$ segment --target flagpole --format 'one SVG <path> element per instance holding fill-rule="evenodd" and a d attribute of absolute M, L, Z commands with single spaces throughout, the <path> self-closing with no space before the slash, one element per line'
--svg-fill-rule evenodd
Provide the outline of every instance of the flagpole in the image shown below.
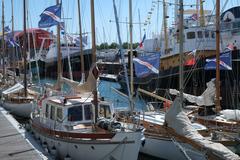
<path fill-rule="evenodd" d="M 5 33 L 4 28 L 4 0 L 2 0 L 2 32 L 3 36 L 2 41 L 2 54 L 3 68 L 3 82 L 5 82 L 6 75 L 5 72 L 5 42 L 4 37 Z"/>
<path fill-rule="evenodd" d="M 216 104 L 215 108 L 216 106 L 216 110 L 217 114 L 221 109 L 220 102 L 220 68 L 219 64 L 220 60 L 220 1 L 218 0 L 216 0 Z"/>
<path fill-rule="evenodd" d="M 78 0 L 78 9 L 79 25 L 79 30 L 80 46 L 80 51 L 81 67 L 81 74 L 82 74 L 81 78 L 81 82 L 85 82 L 85 76 L 84 61 L 84 56 L 83 47 L 82 32 L 81 16 L 80 1 L 81 0 Z"/>
<path fill-rule="evenodd" d="M 133 38 L 132 36 L 133 32 L 132 34 L 133 30 L 132 17 L 132 0 L 129 0 L 129 22 L 130 38 L 130 61 L 129 59 L 130 63 L 130 107 L 132 112 L 134 108 L 133 103 L 133 94 L 134 90 L 133 85 L 133 62 L 132 64 L 133 60 Z"/>
<path fill-rule="evenodd" d="M 24 31 L 23 38 L 23 49 L 24 65 L 24 94 L 26 98 L 27 96 L 27 74 L 26 76 L 27 72 L 27 66 L 26 62 L 27 64 L 27 60 L 26 57 L 27 59 L 26 48 L 26 0 L 23 0 L 23 27 Z"/>
<path fill-rule="evenodd" d="M 60 80 L 62 75 L 62 56 L 61 52 L 60 39 L 60 25 L 58 22 L 57 29 L 57 52 L 58 58 L 57 73 L 57 89 L 60 90 L 61 90 Z M 59 4 L 59 0 L 56 0 L 56 4 L 58 5 Z"/>

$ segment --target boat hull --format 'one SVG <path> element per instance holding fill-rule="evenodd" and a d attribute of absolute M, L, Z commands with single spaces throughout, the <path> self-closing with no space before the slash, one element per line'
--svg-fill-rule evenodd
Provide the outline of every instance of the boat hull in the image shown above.
<path fill-rule="evenodd" d="M 178 147 L 170 138 L 164 137 L 160 137 L 158 136 L 156 137 L 145 135 L 145 143 L 141 146 L 140 151 L 142 153 L 153 156 L 159 158 L 171 160 L 181 159 L 182 160 L 187 159 L 184 155 L 183 153 Z M 206 159 L 204 155 L 191 147 L 190 145 L 180 143 L 182 144 L 179 145 L 181 145 L 186 152 L 186 153 L 191 159 L 198 160 L 202 160 Z"/>
<path fill-rule="evenodd" d="M 45 131 L 49 129 L 39 129 L 37 124 L 32 123 L 32 130 L 35 136 L 41 143 L 46 145 L 44 146 L 51 152 L 52 148 L 56 148 L 55 155 L 57 159 L 64 159 L 67 155 L 70 156 L 72 160 L 79 160 L 83 159 L 94 160 L 102 159 L 122 160 L 126 159 L 137 160 L 138 155 L 141 143 L 142 132 L 117 132 L 112 138 L 106 139 L 77 138 L 61 137 L 62 135 L 51 134 L 50 132 Z M 50 130 L 53 131 L 55 130 Z M 81 134 L 83 133 L 78 133 Z"/>
<path fill-rule="evenodd" d="M 34 110 L 34 106 L 33 102 L 23 103 L 14 103 L 6 102 L 2 102 L 2 106 L 12 114 L 13 114 L 20 117 L 25 118 L 30 118 L 31 112 L 35 111 Z"/>

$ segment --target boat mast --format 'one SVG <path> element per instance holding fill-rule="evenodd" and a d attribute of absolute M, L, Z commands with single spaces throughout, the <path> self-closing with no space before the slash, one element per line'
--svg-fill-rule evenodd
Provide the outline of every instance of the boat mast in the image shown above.
<path fill-rule="evenodd" d="M 134 89 L 133 91 L 133 62 L 132 64 L 133 60 L 133 36 L 132 38 L 133 31 L 132 16 L 132 0 L 129 0 L 129 23 L 130 39 L 130 61 L 129 59 L 130 63 L 130 107 L 132 112 L 134 108 L 133 105 L 133 101 L 132 101 Z"/>
<path fill-rule="evenodd" d="M 140 39 L 140 43 L 142 38 L 141 28 L 141 24 L 140 13 L 140 9 L 138 9 L 138 12 L 139 24 L 140 37 L 139 41 Z"/>
<path fill-rule="evenodd" d="M 129 104 L 131 104 L 131 102 L 130 95 L 131 95 L 130 91 L 129 80 L 127 71 L 127 67 L 125 61 L 124 54 L 122 52 L 123 47 L 122 46 L 122 41 L 120 35 L 119 19 L 118 18 L 117 11 L 116 7 L 115 0 L 113 0 L 113 5 L 115 18 L 117 31 L 119 44 L 119 50 L 121 57 L 123 67 L 125 72 L 124 71 L 124 76 L 126 80 L 128 95 Z M 127 28 L 127 33 L 128 31 L 128 26 Z M 127 18 L 126 17 L 126 22 L 127 22 Z M 129 23 L 125 23 L 127 24 Z M 127 36 L 128 38 L 128 35 Z M 131 111 L 131 108 L 130 109 Z"/>
<path fill-rule="evenodd" d="M 27 64 L 27 60 L 26 45 L 26 0 L 23 0 L 23 27 L 24 31 L 23 38 L 23 49 L 24 65 L 24 96 L 27 97 L 27 66 L 26 62 Z"/>
<path fill-rule="evenodd" d="M 203 0 L 200 0 L 200 26 L 203 27 L 205 26 L 205 20 L 204 13 L 203 4 Z"/>
<path fill-rule="evenodd" d="M 80 51 L 81 67 L 81 75 L 82 73 L 81 78 L 81 82 L 83 82 L 84 84 L 85 80 L 85 76 L 84 61 L 84 56 L 83 47 L 82 32 L 81 16 L 80 1 L 81 0 L 78 0 L 78 9 L 79 25 L 79 30 L 80 34 L 79 32 L 80 44 Z"/>
<path fill-rule="evenodd" d="M 4 37 L 5 33 L 4 28 L 4 0 L 2 0 L 2 57 L 3 65 L 2 63 L 3 67 L 3 82 L 5 82 L 5 77 L 6 79 L 5 75 L 6 77 L 5 72 L 5 42 Z"/>
<path fill-rule="evenodd" d="M 96 46 L 95 31 L 95 19 L 94 4 L 94 0 L 92 0 L 90 1 L 91 9 L 91 24 L 92 40 L 92 64 L 96 63 Z M 98 114 L 98 103 L 97 90 L 96 85 L 95 89 L 96 88 L 93 92 L 94 98 L 93 104 L 95 105 L 95 122 L 97 122 Z"/>
<path fill-rule="evenodd" d="M 216 104 L 215 108 L 216 106 L 216 110 L 217 114 L 221 109 L 220 102 L 220 68 L 219 64 L 220 60 L 220 1 L 218 0 L 216 0 Z"/>
<path fill-rule="evenodd" d="M 166 4 L 165 0 L 163 0 L 163 19 L 164 33 L 165 47 L 165 54 L 168 54 L 168 39 L 167 26 L 167 22 L 166 17 L 167 19 L 166 10 Z"/>
<path fill-rule="evenodd" d="M 11 10 L 12 8 L 11 12 L 12 16 L 11 14 L 12 26 L 12 38 L 14 38 L 14 7 L 13 0 L 11 0 Z M 13 57 L 13 67 L 15 72 L 14 77 L 14 82 L 16 82 L 16 65 L 15 50 L 15 46 L 12 46 L 12 53 L 14 54 Z"/>
<path fill-rule="evenodd" d="M 57 52 L 58 58 L 57 73 L 58 73 L 57 78 L 57 89 L 60 90 L 61 90 L 60 80 L 62 75 L 62 56 L 61 52 L 60 39 L 60 25 L 58 22 L 57 29 Z M 56 0 L 56 4 L 58 5 L 59 4 L 59 0 Z"/>
<path fill-rule="evenodd" d="M 184 21 L 183 16 L 183 0 L 179 0 L 179 6 L 180 4 L 179 8 L 180 12 L 179 19 L 179 41 L 180 39 L 179 48 L 180 63 L 179 68 L 179 85 L 180 97 L 181 107 L 183 107 L 183 53 L 184 55 L 183 50 L 183 37 L 184 39 L 183 32 L 183 19 Z"/>

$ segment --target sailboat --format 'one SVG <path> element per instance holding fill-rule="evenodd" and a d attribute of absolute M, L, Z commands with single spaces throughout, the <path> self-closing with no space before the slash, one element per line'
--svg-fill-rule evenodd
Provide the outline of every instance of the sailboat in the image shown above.
<path fill-rule="evenodd" d="M 26 5 L 25 0 L 22 2 L 24 3 L 23 7 L 24 13 L 24 36 L 23 43 L 24 71 L 24 85 L 17 83 L 13 86 L 9 88 L 8 88 L 2 92 L 2 103 L 3 107 L 9 111 L 11 113 L 17 116 L 25 118 L 30 118 L 30 115 L 31 113 L 34 109 L 34 98 L 35 100 L 37 95 L 30 95 L 28 92 L 27 78 L 26 71 L 27 73 L 26 50 Z"/>
<path fill-rule="evenodd" d="M 165 113 L 166 112 L 158 112 L 154 111 L 141 114 L 139 118 L 144 127 L 146 127 L 145 136 L 146 139 L 140 151 L 146 154 L 161 158 L 171 159 L 175 159 L 179 158 L 184 159 L 239 159 L 239 156 L 235 154 L 223 145 L 219 143 L 215 143 L 209 140 L 210 139 L 203 136 L 206 136 L 207 127 L 197 123 L 192 123 L 187 116 L 186 112 L 184 112 L 182 108 L 184 107 L 183 102 L 183 53 L 183 1 L 180 1 L 180 33 L 180 65 L 179 81 L 180 91 L 179 96 L 173 102 L 165 99 L 161 97 L 158 99 L 163 100 L 168 102 L 166 103 L 172 103 L 169 110 Z"/>
<path fill-rule="evenodd" d="M 78 94 L 54 96 L 46 96 L 39 104 L 40 112 L 32 115 L 31 124 L 32 129 L 35 135 L 41 142 L 47 146 L 51 153 L 56 153 L 56 158 L 87 159 L 91 160 L 102 159 L 115 159 L 119 160 L 126 159 L 137 159 L 140 146 L 143 135 L 141 128 L 131 124 L 117 122 L 115 119 L 112 105 L 108 102 L 97 98 L 96 82 L 98 77 L 98 70 L 95 63 L 91 68 L 86 82 L 82 84 L 78 84 L 74 91 Z M 96 62 L 95 31 L 94 8 L 94 0 L 91 0 L 92 30 L 92 40 L 93 62 Z"/>

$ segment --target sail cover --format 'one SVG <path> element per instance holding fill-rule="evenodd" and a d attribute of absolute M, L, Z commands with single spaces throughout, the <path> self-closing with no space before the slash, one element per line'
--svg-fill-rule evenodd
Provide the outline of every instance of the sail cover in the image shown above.
<path fill-rule="evenodd" d="M 2 93 L 6 95 L 9 94 L 15 93 L 24 88 L 24 86 L 22 84 L 18 83 L 13 86 L 9 88 L 2 92 Z"/>

